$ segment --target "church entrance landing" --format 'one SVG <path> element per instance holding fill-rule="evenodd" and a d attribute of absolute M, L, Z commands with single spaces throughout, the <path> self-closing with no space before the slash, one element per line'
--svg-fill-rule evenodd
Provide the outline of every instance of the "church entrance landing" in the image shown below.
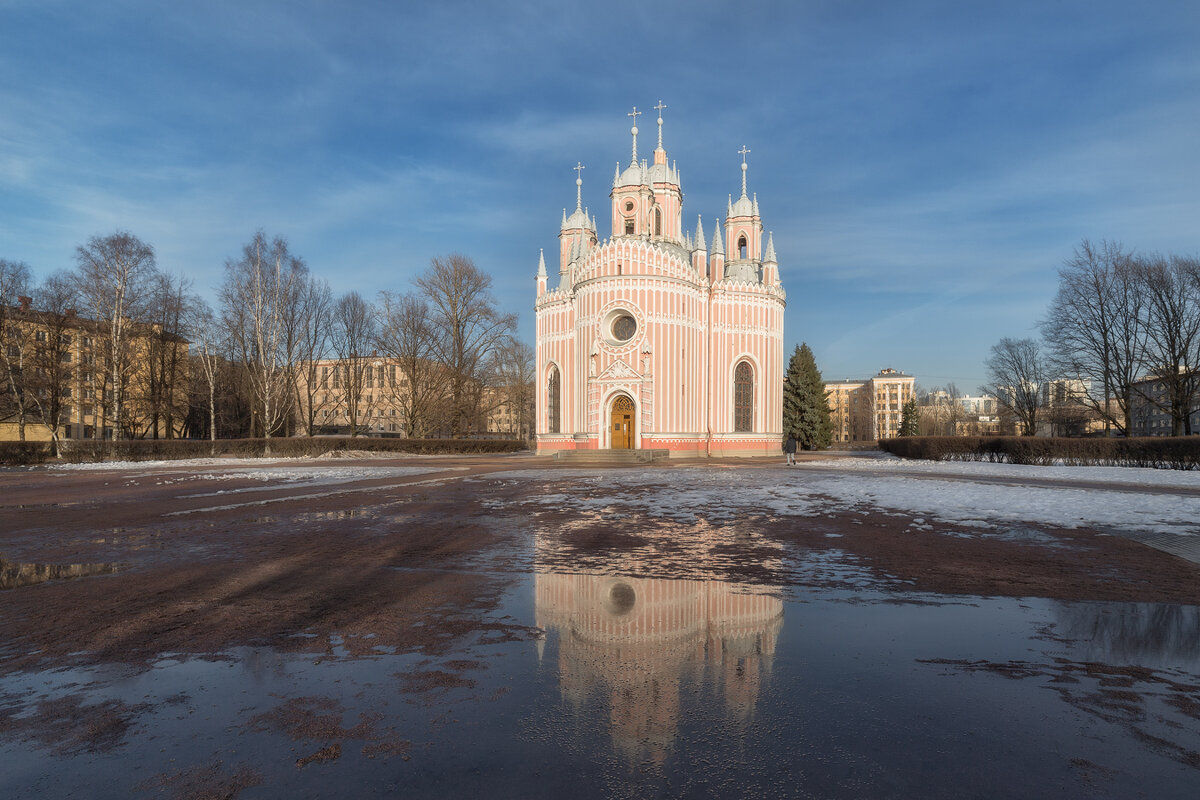
<path fill-rule="evenodd" d="M 613 402 L 611 409 L 611 450 L 625 450 L 634 449 L 634 436 L 636 411 L 632 399 L 625 395 L 619 395 Z"/>

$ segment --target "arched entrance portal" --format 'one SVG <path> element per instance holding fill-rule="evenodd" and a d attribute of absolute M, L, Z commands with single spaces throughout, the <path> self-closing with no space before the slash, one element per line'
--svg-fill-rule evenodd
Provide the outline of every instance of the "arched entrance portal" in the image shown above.
<path fill-rule="evenodd" d="M 635 407 L 631 398 L 625 395 L 618 395 L 613 401 L 611 409 L 611 449 L 634 449 L 634 436 L 636 417 Z"/>

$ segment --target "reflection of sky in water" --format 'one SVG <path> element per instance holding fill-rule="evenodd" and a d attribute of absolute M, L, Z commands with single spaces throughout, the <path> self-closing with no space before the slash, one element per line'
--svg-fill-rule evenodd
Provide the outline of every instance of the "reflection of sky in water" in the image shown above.
<path fill-rule="evenodd" d="M 1200 748 L 1198 723 L 1165 702 L 1178 690 L 1144 679 L 1120 690 L 1139 693 L 1140 719 L 1104 704 L 1107 678 L 1062 672 L 1064 663 L 1144 664 L 1197 684 L 1196 607 L 911 596 L 896 604 L 891 596 L 851 590 L 778 593 L 778 587 L 741 585 L 705 578 L 702 564 L 686 579 L 663 579 L 621 571 L 622 558 L 604 573 L 559 568 L 551 546 L 532 575 L 516 576 L 496 615 L 546 628 L 545 640 L 490 643 L 469 636 L 444 653 L 351 657 L 338 636 L 307 655 L 284 655 L 268 648 L 237 648 L 216 661 L 166 656 L 146 672 L 115 666 L 9 675 L 0 680 L 0 714 L 17 704 L 28 717 L 36 698 L 85 694 L 87 706 L 111 700 L 154 707 L 130 713 L 123 745 L 106 752 L 53 755 L 51 745 L 0 738 L 0 793 L 123 798 L 156 773 L 219 761 L 227 771 L 246 763 L 263 774 L 264 784 L 242 796 L 355 796 L 376 792 L 415 797 L 873 796 L 975 797 L 1193 797 L 1197 770 L 1182 763 L 1183 753 Z M 256 720 L 279 709 L 288 698 L 302 698 L 346 732 L 338 759 L 297 768 L 296 761 L 331 744 L 329 738 L 293 736 Z M 413 675 L 458 675 L 455 685 L 412 692 Z M 394 737 L 412 743 L 403 756 L 375 751 Z M 1016 679 L 985 667 L 1019 663 L 1031 677 Z M 1154 746 L 1149 735 L 1174 746 Z"/>

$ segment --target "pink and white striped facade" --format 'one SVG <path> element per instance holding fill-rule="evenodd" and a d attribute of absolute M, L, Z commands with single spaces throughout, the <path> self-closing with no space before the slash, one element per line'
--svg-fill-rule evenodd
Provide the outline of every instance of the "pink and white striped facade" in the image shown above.
<path fill-rule="evenodd" d="M 539 262 L 536 299 L 537 439 L 539 451 L 627 448 L 669 449 L 673 455 L 765 455 L 779 452 L 782 424 L 783 334 L 785 296 L 771 238 L 763 251 L 763 230 L 756 197 L 747 196 L 744 152 L 741 196 L 729 203 L 723 228 L 730 252 L 727 259 L 719 226 L 707 246 L 699 219 L 694 233 L 682 230 L 682 194 L 677 170 L 666 161 L 660 116 L 658 145 L 652 163 L 637 160 L 637 127 L 633 127 L 633 158 L 623 172 L 618 164 L 611 194 L 613 237 L 599 241 L 595 221 L 582 207 L 581 182 L 577 177 L 577 208 L 569 217 L 564 212 L 560 235 L 558 287 L 548 289 L 544 258 Z M 628 436 L 622 431 L 619 412 L 630 407 Z"/>

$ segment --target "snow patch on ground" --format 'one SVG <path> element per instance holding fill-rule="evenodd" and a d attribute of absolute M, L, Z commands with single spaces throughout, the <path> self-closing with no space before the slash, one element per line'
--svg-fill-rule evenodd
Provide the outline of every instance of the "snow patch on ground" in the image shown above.
<path fill-rule="evenodd" d="M 982 462 L 907 460 L 888 454 L 870 458 L 854 457 L 800 462 L 796 467 L 829 471 L 844 471 L 899 472 L 924 475 L 965 477 L 1016 478 L 1073 482 L 1096 482 L 1153 487 L 1200 488 L 1200 471 L 1166 470 L 1130 467 L 1076 466 L 1040 466 Z"/>
<path fill-rule="evenodd" d="M 983 474 L 1060 479 L 1059 470 L 1067 470 L 1074 481 L 1099 481 L 1167 488 L 1173 483 L 1146 484 L 1136 478 L 1159 474 L 1153 470 L 1133 470 L 1140 475 L 1123 474 L 1120 481 L 1109 478 L 1113 467 L 1044 468 L 994 464 L 926 462 L 916 465 L 920 478 L 904 474 L 868 474 L 858 468 L 841 469 L 850 459 L 803 470 L 781 466 L 778 471 L 693 468 L 607 471 L 603 482 L 590 470 L 521 470 L 488 476 L 549 481 L 567 479 L 586 486 L 593 483 L 598 496 L 587 497 L 588 492 L 532 495 L 527 502 L 553 508 L 593 511 L 612 506 L 685 522 L 702 518 L 717 522 L 755 511 L 778 516 L 809 516 L 844 510 L 919 516 L 925 525 L 933 522 L 983 530 L 1028 525 L 1154 532 L 1189 536 L 1200 533 L 1200 499 L 1164 492 L 1131 492 L 1079 487 L 1036 487 L 936 479 L 936 474 L 966 478 Z M 884 461 L 871 459 L 870 467 L 878 467 Z"/>

